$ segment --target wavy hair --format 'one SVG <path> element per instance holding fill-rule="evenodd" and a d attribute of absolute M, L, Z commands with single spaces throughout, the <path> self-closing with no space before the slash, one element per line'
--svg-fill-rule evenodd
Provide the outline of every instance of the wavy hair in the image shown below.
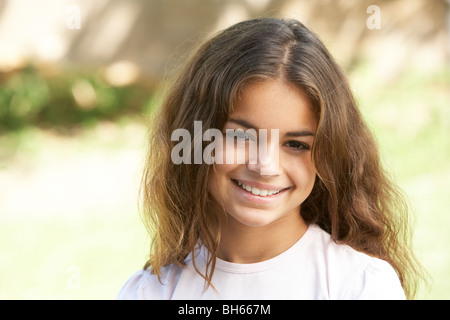
<path fill-rule="evenodd" d="M 421 271 L 412 251 L 410 222 L 407 204 L 400 190 L 382 167 L 376 142 L 362 117 L 343 73 L 319 38 L 298 21 L 272 18 L 261 18 L 241 22 L 224 30 L 200 46 L 173 83 L 153 121 L 149 137 L 149 149 L 141 184 L 141 198 L 140 209 L 146 225 L 152 235 L 150 257 L 144 267 L 160 277 L 162 268 L 171 264 L 183 266 L 187 256 L 192 253 L 195 270 L 205 279 L 205 285 L 212 285 L 211 280 L 214 272 L 217 249 L 220 241 L 220 226 L 217 212 L 211 212 L 212 202 L 207 186 L 211 164 L 174 164 L 171 160 L 171 151 L 177 142 L 170 140 L 174 129 L 186 128 L 194 138 L 193 121 L 202 121 L 204 131 L 210 128 L 224 128 L 239 92 L 251 81 L 281 78 L 306 92 L 319 122 L 312 151 L 312 159 L 317 172 L 315 184 L 310 196 L 301 205 L 301 215 L 307 224 L 315 223 L 330 234 L 334 241 L 349 245 L 357 250 L 389 262 L 397 272 L 407 297 L 412 298 L 416 291 Z M 205 271 L 199 270 L 195 263 L 195 253 L 200 242 L 209 250 Z M 195 151 L 192 143 L 191 154 Z"/>

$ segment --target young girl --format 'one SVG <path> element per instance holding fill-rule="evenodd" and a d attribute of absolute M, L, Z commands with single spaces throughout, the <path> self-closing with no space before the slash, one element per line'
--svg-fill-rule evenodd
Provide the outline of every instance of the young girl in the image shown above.
<path fill-rule="evenodd" d="M 142 181 L 143 213 L 152 234 L 151 255 L 143 269 L 132 276 L 118 294 L 120 299 L 397 299 L 412 298 L 416 290 L 418 270 L 410 247 L 406 205 L 398 190 L 381 167 L 377 146 L 361 116 L 344 75 L 318 37 L 298 21 L 263 18 L 239 23 L 223 31 L 201 46 L 178 77 L 162 106 L 152 128 L 148 158 Z M 219 129 L 225 142 L 216 144 L 212 154 L 214 161 L 194 161 L 195 156 L 213 141 L 218 142 L 221 138 L 205 139 L 204 133 L 210 129 Z M 172 134 L 181 128 L 193 139 L 181 152 L 184 161 L 174 161 L 174 148 L 181 142 Z M 249 153 L 253 145 L 266 151 L 255 156 Z M 245 151 L 245 161 L 237 161 L 237 151 Z M 258 134 L 263 130 L 267 132 L 265 145 Z M 202 132 L 196 135 L 194 126 L 200 123 Z"/>

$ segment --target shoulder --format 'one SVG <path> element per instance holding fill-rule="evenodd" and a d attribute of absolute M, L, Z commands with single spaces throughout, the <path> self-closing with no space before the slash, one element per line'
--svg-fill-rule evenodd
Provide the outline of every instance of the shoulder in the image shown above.
<path fill-rule="evenodd" d="M 170 299 L 173 291 L 172 284 L 177 281 L 179 275 L 180 269 L 178 266 L 173 265 L 163 268 L 161 277 L 159 280 L 157 275 L 153 274 L 150 269 L 137 271 L 128 279 L 122 287 L 117 296 L 117 300 L 151 300 Z"/>
<path fill-rule="evenodd" d="M 338 299 L 405 299 L 405 295 L 398 277 L 393 267 L 387 262 L 358 251 L 347 245 L 338 243 L 332 240 L 330 235 L 317 226 L 313 226 L 313 231 L 315 234 L 315 245 L 322 247 L 316 252 L 322 252 L 326 271 L 328 279 L 328 288 L 331 298 Z"/>
<path fill-rule="evenodd" d="M 116 299 L 123 300 L 131 300 L 154 299 L 160 299 L 161 294 L 160 290 L 161 284 L 158 279 L 156 275 L 151 274 L 150 270 L 140 270 L 132 275 L 125 283 L 122 287 Z"/>
<path fill-rule="evenodd" d="M 397 274 L 391 265 L 386 261 L 376 258 L 371 257 L 369 263 L 360 271 L 356 274 L 352 282 L 348 285 L 342 298 L 345 299 L 373 300 L 405 300 L 406 297 Z"/>

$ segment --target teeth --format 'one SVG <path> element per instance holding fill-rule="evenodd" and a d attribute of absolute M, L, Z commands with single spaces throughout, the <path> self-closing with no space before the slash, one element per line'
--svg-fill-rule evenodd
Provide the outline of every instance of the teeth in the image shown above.
<path fill-rule="evenodd" d="M 245 190 L 252 193 L 252 194 L 264 197 L 279 193 L 282 190 L 273 191 L 275 190 L 269 190 L 261 189 L 254 187 L 248 186 L 237 180 L 235 180 L 240 187 Z"/>

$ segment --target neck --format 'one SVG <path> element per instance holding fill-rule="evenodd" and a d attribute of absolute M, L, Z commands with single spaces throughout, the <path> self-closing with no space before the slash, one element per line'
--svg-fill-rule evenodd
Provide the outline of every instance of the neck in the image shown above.
<path fill-rule="evenodd" d="M 298 210 L 277 220 L 267 225 L 261 226 L 248 226 L 241 223 L 229 215 L 221 218 L 221 238 L 217 254 L 217 256 L 223 260 L 236 263 L 255 263 L 270 259 L 280 254 L 288 249 L 300 239 L 306 231 L 308 227 L 301 216 Z"/>

